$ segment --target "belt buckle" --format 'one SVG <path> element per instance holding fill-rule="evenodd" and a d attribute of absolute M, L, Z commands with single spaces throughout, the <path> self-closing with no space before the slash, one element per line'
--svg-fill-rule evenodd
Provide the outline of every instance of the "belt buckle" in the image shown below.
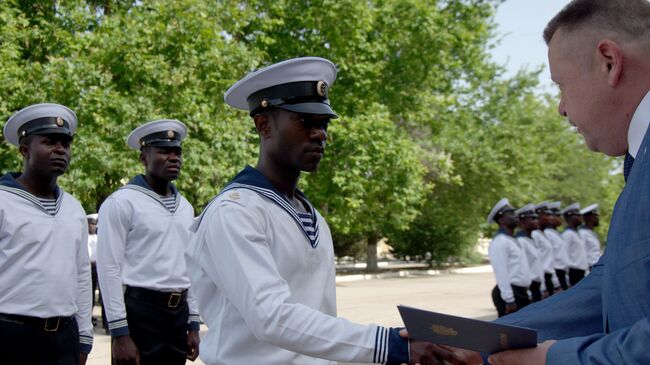
<path fill-rule="evenodd" d="M 53 332 L 58 331 L 60 323 L 60 317 L 51 317 L 53 318 L 48 318 L 45 320 L 44 327 L 44 331 L 49 332 Z M 54 327 L 50 324 L 54 324 L 55 323 Z M 54 323 L 54 319 L 56 319 L 55 321 Z M 52 322 L 49 321 L 52 320 Z"/>
<path fill-rule="evenodd" d="M 182 295 L 181 293 L 171 293 L 168 302 L 168 307 L 173 308 L 177 308 L 181 301 Z"/>

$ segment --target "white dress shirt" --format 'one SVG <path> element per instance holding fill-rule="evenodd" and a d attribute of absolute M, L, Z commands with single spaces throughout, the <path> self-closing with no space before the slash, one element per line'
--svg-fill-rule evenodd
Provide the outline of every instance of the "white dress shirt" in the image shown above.
<path fill-rule="evenodd" d="M 567 228 L 562 234 L 563 238 L 567 244 L 567 248 L 569 260 L 569 268 L 584 270 L 588 269 L 586 246 L 585 242 L 575 229 Z"/>
<path fill-rule="evenodd" d="M 567 244 L 560 232 L 553 228 L 545 228 L 544 233 L 551 243 L 553 247 L 554 259 L 554 265 L 555 269 L 564 271 L 568 270 L 569 264 L 569 259 L 568 255 Z"/>
<path fill-rule="evenodd" d="M 628 131 L 628 152 L 632 157 L 636 158 L 637 154 L 650 123 L 650 91 L 649 91 L 636 109 L 631 121 Z"/>
<path fill-rule="evenodd" d="M 160 291 L 178 291 L 190 288 L 190 283 L 184 258 L 184 251 L 190 239 L 189 227 L 193 221 L 194 210 L 188 201 L 177 192 L 176 197 L 177 206 L 174 212 L 169 211 L 156 193 L 146 188 L 129 183 L 109 196 L 99 209 L 97 271 L 110 332 L 113 336 L 128 335 L 128 324 L 124 298 L 124 285 Z M 196 328 L 199 320 L 197 306 L 191 289 L 187 297 L 190 314 L 190 320 Z"/>
<path fill-rule="evenodd" d="M 330 230 L 324 219 L 316 210 L 312 210 L 316 223 L 313 230 L 303 230 L 301 220 L 289 203 L 272 191 L 241 184 L 233 184 L 212 201 L 193 225 L 194 235 L 186 253 L 192 284 L 196 291 L 200 310 L 209 330 L 201 341 L 200 357 L 207 365 L 245 365 L 254 364 L 277 365 L 332 365 L 337 361 L 368 363 L 385 363 L 388 353 L 388 329 L 375 325 L 360 325 L 336 316 L 335 260 Z"/>
<path fill-rule="evenodd" d="M 555 255 L 553 250 L 553 246 L 550 240 L 542 230 L 534 230 L 531 235 L 536 244 L 544 273 L 552 275 L 552 281 L 555 287 L 559 287 L 559 283 L 555 271 Z"/>
<path fill-rule="evenodd" d="M 36 197 L 28 192 L 16 182 L 13 176 L 6 174 L 0 181 L 0 313 L 22 315 L 43 318 L 62 316 L 75 316 L 79 327 L 81 352 L 89 353 L 92 346 L 93 334 L 91 319 L 91 280 L 87 241 L 88 230 L 85 211 L 75 198 L 58 188 L 55 215 L 49 214 Z"/>
<path fill-rule="evenodd" d="M 596 233 L 592 230 L 585 227 L 581 227 L 578 231 L 581 237 L 584 241 L 586 246 L 586 250 L 587 262 L 589 266 L 593 266 L 599 259 L 601 255 L 601 245 L 598 237 Z"/>
<path fill-rule="evenodd" d="M 498 233 L 491 242 L 488 251 L 490 260 L 501 296 L 506 303 L 510 303 L 514 302 L 514 296 L 511 285 L 523 287 L 530 287 L 532 274 L 531 274 L 525 250 L 519 241 L 514 237 L 509 236 L 504 233 Z"/>

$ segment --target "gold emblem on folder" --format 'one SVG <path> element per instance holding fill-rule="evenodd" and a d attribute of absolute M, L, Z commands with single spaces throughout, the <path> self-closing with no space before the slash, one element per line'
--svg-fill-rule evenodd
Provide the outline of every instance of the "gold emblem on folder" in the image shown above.
<path fill-rule="evenodd" d="M 507 348 L 508 348 L 509 341 L 508 340 L 508 335 L 505 333 L 500 333 L 499 335 L 499 339 L 500 347 L 504 349 Z"/>
<path fill-rule="evenodd" d="M 450 327 L 435 324 L 431 326 L 432 331 L 437 334 L 439 335 L 448 336 L 456 336 L 458 335 L 458 331 Z"/>

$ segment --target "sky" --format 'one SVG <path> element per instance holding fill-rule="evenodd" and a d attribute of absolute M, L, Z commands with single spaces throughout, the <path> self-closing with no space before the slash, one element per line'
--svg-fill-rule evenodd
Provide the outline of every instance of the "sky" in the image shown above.
<path fill-rule="evenodd" d="M 501 43 L 492 51 L 492 58 L 499 64 L 506 65 L 507 69 L 506 76 L 511 76 L 524 67 L 532 71 L 542 64 L 545 70 L 539 75 L 542 85 L 550 91 L 554 91 L 547 65 L 547 48 L 542 37 L 543 30 L 547 22 L 569 2 L 569 0 L 506 0 L 498 9 L 496 16 L 496 22 L 498 26 L 497 32 L 501 39 Z"/>

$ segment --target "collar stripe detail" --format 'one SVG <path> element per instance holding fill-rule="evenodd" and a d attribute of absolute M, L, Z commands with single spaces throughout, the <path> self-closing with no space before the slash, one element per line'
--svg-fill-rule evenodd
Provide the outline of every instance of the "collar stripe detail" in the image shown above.
<path fill-rule="evenodd" d="M 4 185 L 0 185 L 0 190 L 6 191 L 12 193 L 28 200 L 32 202 L 49 215 L 55 216 L 58 212 L 62 204 L 63 198 L 63 191 L 61 191 L 57 199 L 40 199 L 28 192 L 22 189 L 11 187 Z"/>
<path fill-rule="evenodd" d="M 172 206 L 168 206 L 163 199 L 160 198 L 160 195 L 144 187 L 130 183 L 120 188 L 121 189 L 131 189 L 142 193 L 150 197 L 159 203 L 172 214 L 177 210 L 180 203 L 180 194 L 176 193 L 173 197 L 174 201 Z"/>

